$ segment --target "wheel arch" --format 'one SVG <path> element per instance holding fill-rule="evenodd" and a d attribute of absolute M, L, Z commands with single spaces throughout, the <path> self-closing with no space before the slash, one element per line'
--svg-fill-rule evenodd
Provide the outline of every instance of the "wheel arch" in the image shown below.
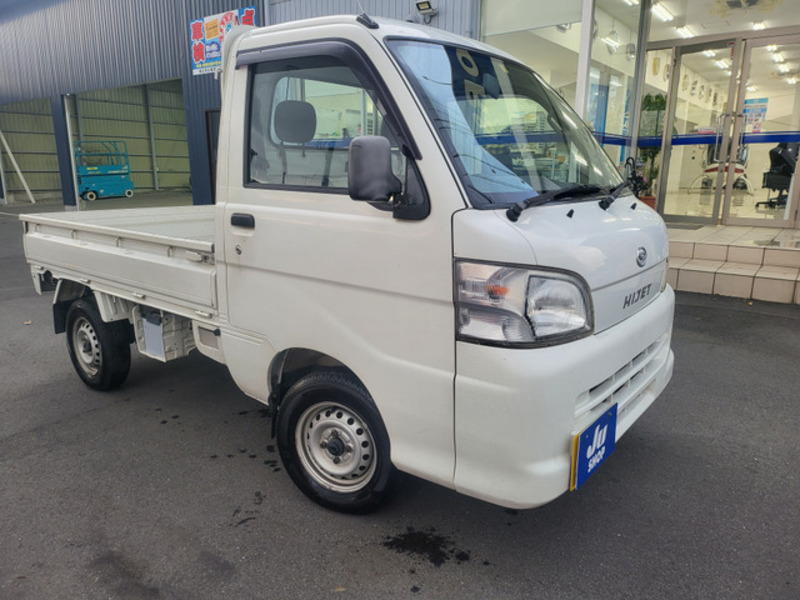
<path fill-rule="evenodd" d="M 130 323 L 129 316 L 133 305 L 127 301 L 105 293 L 94 290 L 82 283 L 67 279 L 59 279 L 57 284 L 53 302 L 53 309 L 54 329 L 56 334 L 65 333 L 67 313 L 73 302 L 81 298 L 88 298 L 92 300 L 100 315 L 103 322 L 110 322 L 126 320 Z M 130 344 L 135 340 L 132 324 L 127 331 Z"/>
<path fill-rule="evenodd" d="M 335 358 L 322 352 L 306 348 L 290 348 L 281 351 L 273 358 L 269 370 L 269 404 L 271 413 L 274 417 L 287 391 L 298 381 L 306 375 L 318 369 L 326 368 L 340 370 L 347 373 L 356 380 L 366 389 L 364 383 L 355 372 L 342 362 Z M 273 418 L 272 435 L 275 436 L 276 419 Z"/>
<path fill-rule="evenodd" d="M 54 329 L 56 334 L 64 333 L 66 330 L 66 320 L 67 312 L 71 304 L 76 300 L 88 294 L 90 291 L 88 287 L 78 282 L 66 279 L 59 279 L 56 288 L 53 301 L 53 309 Z"/>

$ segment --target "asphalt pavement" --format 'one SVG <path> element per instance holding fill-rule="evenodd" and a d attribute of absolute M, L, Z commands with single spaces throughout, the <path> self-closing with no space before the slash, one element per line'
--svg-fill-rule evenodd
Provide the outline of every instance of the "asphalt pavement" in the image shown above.
<path fill-rule="evenodd" d="M 53 335 L 49 296 L 36 296 L 22 255 L 21 228 L 13 209 L 0 208 L 0 600 L 99 599 L 484 599 L 742 599 L 797 600 L 800 596 L 800 409 L 800 307 L 679 294 L 673 343 L 676 359 L 674 377 L 666 392 L 618 443 L 615 452 L 580 490 L 530 512 L 502 509 L 408 476 L 394 502 L 377 514 L 355 517 L 330 512 L 306 500 L 282 470 L 264 408 L 238 391 L 224 367 L 198 355 L 165 364 L 135 356 L 129 380 L 119 391 L 104 394 L 88 390 L 72 371 L 63 335 Z"/>

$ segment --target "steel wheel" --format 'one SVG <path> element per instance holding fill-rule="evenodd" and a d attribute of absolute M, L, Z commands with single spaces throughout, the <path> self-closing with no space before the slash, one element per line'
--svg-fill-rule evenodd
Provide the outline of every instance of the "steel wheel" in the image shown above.
<path fill-rule="evenodd" d="M 118 388 L 128 376 L 131 361 L 129 324 L 125 321 L 120 321 L 107 323 L 102 320 L 92 298 L 82 298 L 77 300 L 70 306 L 66 316 L 67 346 L 74 369 L 83 382 L 90 388 L 103 391 Z"/>
<path fill-rule="evenodd" d="M 295 442 L 298 455 L 308 473 L 321 485 L 335 492 L 344 493 L 360 490 L 368 484 L 376 466 L 374 451 L 375 445 L 367 425 L 357 413 L 332 403 L 314 404 L 304 412 L 298 420 L 295 430 Z"/>
<path fill-rule="evenodd" d="M 399 474 L 391 463 L 389 438 L 377 407 L 363 385 L 350 373 L 342 369 L 320 369 L 300 378 L 286 393 L 278 408 L 276 428 L 278 448 L 286 471 L 301 491 L 320 505 L 342 512 L 359 514 L 374 511 L 390 499 L 399 482 Z"/>
<path fill-rule="evenodd" d="M 89 377 L 95 377 L 102 367 L 102 353 L 96 332 L 91 322 L 86 318 L 81 316 L 73 322 L 71 333 L 72 337 L 72 344 L 75 349 L 76 365 Z"/>

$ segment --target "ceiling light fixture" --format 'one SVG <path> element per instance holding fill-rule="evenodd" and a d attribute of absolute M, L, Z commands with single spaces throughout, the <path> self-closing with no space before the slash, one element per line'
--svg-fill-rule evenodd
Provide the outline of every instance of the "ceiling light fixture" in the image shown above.
<path fill-rule="evenodd" d="M 675 17 L 659 2 L 653 4 L 651 10 L 661 21 L 666 22 L 672 21 Z"/>
<path fill-rule="evenodd" d="M 716 56 L 716 51 L 712 50 L 705 50 L 701 53 L 703 53 L 703 55 L 707 57 L 712 58 Z"/>
<path fill-rule="evenodd" d="M 728 67 L 728 63 L 724 60 L 721 59 L 714 61 L 714 64 L 721 69 L 727 69 Z"/>
<path fill-rule="evenodd" d="M 766 50 L 772 53 L 776 52 L 778 47 L 777 46 L 777 45 L 772 44 L 774 45 L 770 45 L 766 46 Z"/>
<path fill-rule="evenodd" d="M 757 91 L 758 88 L 754 85 L 748 85 L 746 88 L 747 91 L 752 93 Z"/>
<path fill-rule="evenodd" d="M 783 74 L 789 73 L 790 69 L 788 65 L 784 64 L 779 64 L 778 67 L 778 71 Z"/>
<path fill-rule="evenodd" d="M 763 21 L 759 22 L 754 22 L 752 28 L 753 30 L 758 31 L 764 30 L 766 27 L 765 23 Z"/>
<path fill-rule="evenodd" d="M 772 59 L 774 63 L 783 63 L 785 60 L 784 56 L 780 53 L 775 53 L 772 55 Z"/>
<path fill-rule="evenodd" d="M 786 79 L 787 84 L 794 85 L 795 85 L 799 82 L 798 77 L 794 76 L 793 76 Z"/>
<path fill-rule="evenodd" d="M 639 0 L 623 0 L 627 6 L 638 6 L 639 4 Z"/>
<path fill-rule="evenodd" d="M 614 53 L 620 48 L 621 42 L 619 36 L 615 30 L 611 30 L 607 35 L 603 37 L 600 41 L 606 44 L 610 53 Z"/>
<path fill-rule="evenodd" d="M 695 35 L 688 26 L 684 26 L 680 27 L 676 27 L 676 30 L 680 37 L 685 39 L 693 37 Z"/>

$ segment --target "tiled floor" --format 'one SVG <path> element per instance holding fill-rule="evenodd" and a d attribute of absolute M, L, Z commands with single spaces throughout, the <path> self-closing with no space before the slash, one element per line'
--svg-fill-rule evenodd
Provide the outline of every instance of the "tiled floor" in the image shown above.
<path fill-rule="evenodd" d="M 669 282 L 677 290 L 761 300 L 773 302 L 800 304 L 800 230 L 737 226 L 705 226 L 698 228 L 685 228 L 681 226 L 668 227 L 670 243 Z"/>

